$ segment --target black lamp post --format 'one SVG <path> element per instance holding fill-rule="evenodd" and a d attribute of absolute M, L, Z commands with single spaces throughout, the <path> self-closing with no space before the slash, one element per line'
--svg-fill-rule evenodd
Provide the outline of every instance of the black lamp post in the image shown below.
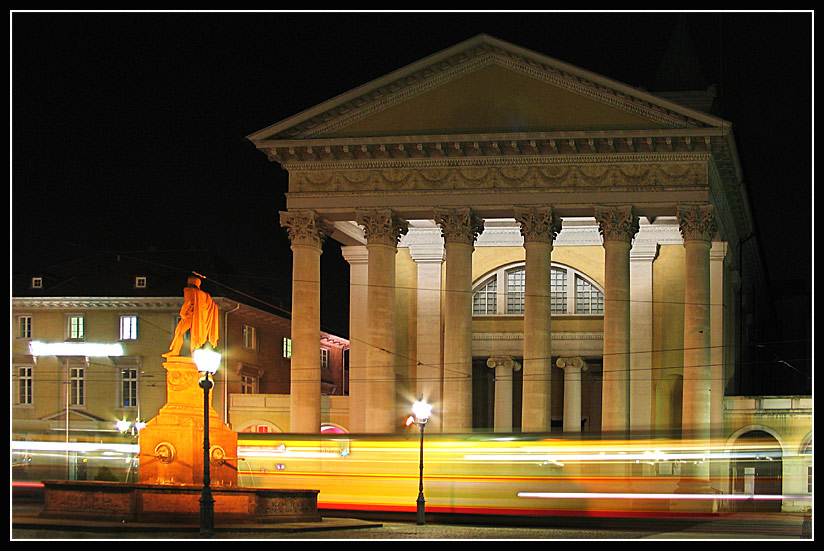
<path fill-rule="evenodd" d="M 200 499 L 200 537 L 211 538 L 214 530 L 214 499 L 211 492 L 210 481 L 209 405 L 209 393 L 213 385 L 211 378 L 219 367 L 221 356 L 212 349 L 202 348 L 194 351 L 194 360 L 198 370 L 203 376 L 198 385 L 204 390 L 204 415 L 203 462 L 203 487 Z"/>
<path fill-rule="evenodd" d="M 424 450 L 423 446 L 424 442 L 424 428 L 431 414 L 432 406 L 421 399 L 413 404 L 412 409 L 415 423 L 420 427 L 420 464 L 419 487 L 419 493 L 417 499 L 417 525 L 425 525 L 425 503 L 423 485 L 423 477 L 424 461 L 423 457 Z"/>

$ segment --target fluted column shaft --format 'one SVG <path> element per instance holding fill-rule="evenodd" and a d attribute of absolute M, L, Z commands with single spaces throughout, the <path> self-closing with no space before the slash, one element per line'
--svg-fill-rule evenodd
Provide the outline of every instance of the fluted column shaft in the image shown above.
<path fill-rule="evenodd" d="M 550 206 L 538 208 L 516 208 L 516 219 L 520 224 L 524 242 L 526 264 L 525 287 L 522 414 L 522 432 L 549 432 L 551 428 L 551 308 L 550 285 L 552 243 L 562 224 Z"/>
<path fill-rule="evenodd" d="M 291 331 L 292 347 L 290 389 L 290 433 L 319 433 L 321 424 L 320 405 L 320 259 L 323 241 L 332 231 L 331 225 L 312 211 L 280 212 L 280 221 L 289 236 L 293 253 L 292 309 Z"/>
<path fill-rule="evenodd" d="M 472 323 L 472 256 L 475 238 L 483 229 L 483 223 L 467 208 L 451 209 L 435 209 L 435 220 L 441 228 L 444 241 L 446 269 L 444 287 L 444 309 L 443 314 L 444 328 L 443 425 L 444 432 L 459 432 L 472 430 L 472 360 L 471 345 Z"/>
<path fill-rule="evenodd" d="M 367 241 L 368 257 L 368 281 L 367 304 L 369 316 L 369 327 L 366 351 L 367 396 L 365 410 L 365 431 L 371 433 L 393 433 L 398 424 L 395 393 L 396 383 L 396 372 L 395 273 L 395 258 L 398 240 L 407 230 L 407 224 L 389 209 L 358 211 L 357 223 L 363 226 Z"/>
<path fill-rule="evenodd" d="M 629 428 L 629 391 L 630 309 L 629 254 L 633 238 L 638 230 L 638 217 L 633 214 L 631 206 L 595 207 L 595 213 L 603 239 L 603 244 L 605 251 L 605 287 L 602 410 L 602 431 L 606 433 L 625 433 Z"/>

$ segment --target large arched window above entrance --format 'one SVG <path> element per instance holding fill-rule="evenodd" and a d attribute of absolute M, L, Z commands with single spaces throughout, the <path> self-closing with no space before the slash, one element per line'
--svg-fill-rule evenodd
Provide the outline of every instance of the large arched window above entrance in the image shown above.
<path fill-rule="evenodd" d="M 525 290 L 525 264 L 522 262 L 501 267 L 479 279 L 473 286 L 473 315 L 523 315 Z M 551 269 L 550 285 L 551 309 L 553 315 L 581 314 L 591 314 L 602 315 L 604 307 L 604 290 L 591 278 L 569 266 L 553 263 Z"/>

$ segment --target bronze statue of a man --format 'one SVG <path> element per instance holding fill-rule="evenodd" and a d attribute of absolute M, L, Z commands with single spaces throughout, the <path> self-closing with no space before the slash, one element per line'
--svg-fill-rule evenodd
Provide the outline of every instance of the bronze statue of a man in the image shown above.
<path fill-rule="evenodd" d="M 218 307 L 208 293 L 200 289 L 201 279 L 193 275 L 187 279 L 187 286 L 184 290 L 184 302 L 180 312 L 181 319 L 176 328 L 170 348 L 170 355 L 179 355 L 182 346 L 185 333 L 190 331 L 190 347 L 192 352 L 202 346 L 207 342 L 216 347 L 219 335 L 219 322 Z"/>

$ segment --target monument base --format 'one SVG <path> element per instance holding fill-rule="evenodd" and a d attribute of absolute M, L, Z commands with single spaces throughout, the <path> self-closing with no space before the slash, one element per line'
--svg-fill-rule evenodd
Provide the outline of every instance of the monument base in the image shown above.
<path fill-rule="evenodd" d="M 165 356 L 166 360 L 163 365 L 167 372 L 167 402 L 139 433 L 140 459 L 139 482 L 147 484 L 174 485 L 199 485 L 203 483 L 204 461 L 204 390 L 197 385 L 203 375 L 198 372 L 191 357 Z M 211 405 L 211 389 L 208 402 L 210 454 L 210 483 L 216 487 L 237 485 L 237 434 L 224 423 Z"/>
<path fill-rule="evenodd" d="M 41 518 L 128 522 L 160 522 L 165 524 L 188 523 L 198 524 L 200 517 L 200 507 L 199 500 L 202 488 L 195 485 L 178 485 L 77 481 L 45 481 L 45 508 L 40 514 Z M 215 501 L 215 524 L 269 524 L 289 522 L 321 522 L 321 517 L 317 510 L 317 496 L 320 490 L 262 489 L 231 487 L 212 487 L 212 494 Z"/>

